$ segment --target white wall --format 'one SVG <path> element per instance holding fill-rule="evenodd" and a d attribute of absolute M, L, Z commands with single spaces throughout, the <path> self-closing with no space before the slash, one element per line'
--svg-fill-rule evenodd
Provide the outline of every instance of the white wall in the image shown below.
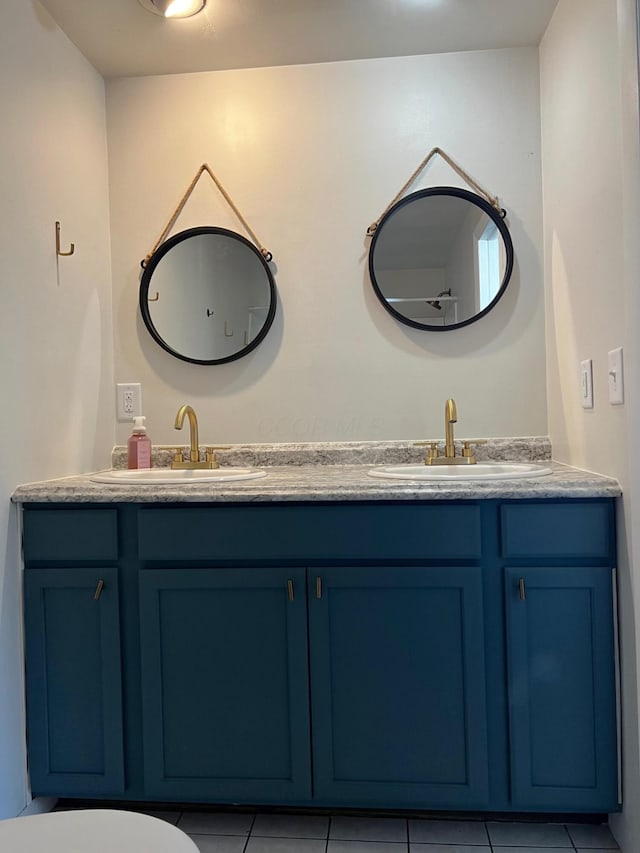
<path fill-rule="evenodd" d="M 633 437 L 640 435 L 640 400 L 635 392 L 640 374 L 640 348 L 638 344 L 638 330 L 640 326 L 640 243 L 637 238 L 640 228 L 640 133 L 638 71 L 638 6 L 635 0 L 617 0 L 622 112 L 622 151 L 623 173 L 621 200 L 623 215 L 624 259 L 624 279 L 627 297 L 625 317 L 627 334 L 626 371 L 627 403 L 629 431 L 628 465 L 625 477 L 625 509 L 622 515 L 619 536 L 621 555 L 619 565 L 624 568 L 620 590 L 619 601 L 623 632 L 622 656 L 624 696 L 624 777 L 627 806 L 621 815 L 613 817 L 611 822 L 624 850 L 640 849 L 640 815 L 634 805 L 640 801 L 640 768 L 638 714 L 638 663 L 640 656 L 637 615 L 640 611 L 640 541 L 640 455 Z"/>
<path fill-rule="evenodd" d="M 549 428 L 555 459 L 619 478 L 625 495 L 618 503 L 618 574 L 622 664 L 624 810 L 610 821 L 625 851 L 640 850 L 638 727 L 636 617 L 640 595 L 638 589 L 637 542 L 638 517 L 639 454 L 630 436 L 639 435 L 640 418 L 635 399 L 638 354 L 635 341 L 640 320 L 638 230 L 640 223 L 638 192 L 638 82 L 634 0 L 561 0 L 541 45 L 541 98 L 542 132 Z M 607 351 L 624 346 L 627 400 L 624 406 L 610 406 L 607 391 Z M 579 360 L 593 359 L 594 409 L 580 408 L 578 372 Z"/>
<path fill-rule="evenodd" d="M 0 317 L 0 386 L 4 390 L 0 439 L 3 449 L 0 473 L 0 770 L 0 818 L 15 815 L 27 804 L 22 687 L 20 575 L 17 513 L 8 500 L 16 484 L 84 471 L 108 464 L 113 440 L 113 358 L 104 82 L 54 24 L 37 2 L 3 0 L 0 34 L 0 198 L 0 286 L 2 294 Z M 56 263 L 54 222 L 61 219 L 63 243 L 76 242 L 76 254 Z"/>
<path fill-rule="evenodd" d="M 626 343 L 624 322 L 626 306 L 623 243 L 621 116 L 616 0 L 561 0 L 541 45 L 541 80 L 544 208 L 545 214 L 545 277 L 550 286 L 547 293 L 548 385 L 549 421 L 556 457 L 576 465 L 614 473 L 624 473 L 627 457 L 627 408 L 609 405 L 607 394 L 607 351 Z M 580 407 L 578 374 L 579 360 L 593 358 L 594 410 L 586 411 Z"/>
<path fill-rule="evenodd" d="M 535 48 L 118 80 L 110 81 L 107 88 L 117 381 L 142 381 L 144 410 L 153 442 L 174 444 L 173 418 L 179 405 L 189 401 L 199 413 L 202 441 L 237 442 L 420 438 L 441 435 L 444 400 L 453 395 L 458 403 L 460 436 L 547 434 L 542 272 L 538 54 Z M 498 306 L 483 321 L 452 333 L 427 333 L 398 324 L 378 302 L 368 280 L 366 227 L 380 214 L 431 147 L 438 144 L 507 207 L 517 263 L 512 283 Z M 145 331 L 137 307 L 141 259 L 146 255 L 202 162 L 208 162 L 275 261 L 280 306 L 270 334 L 251 355 L 233 363 L 212 367 L 183 364 L 160 349 Z M 174 230 L 211 223 L 243 232 L 210 180 L 203 178 Z M 413 188 L 442 184 L 466 186 L 440 159 Z M 116 437 L 123 444 L 131 428 L 121 424 Z"/>

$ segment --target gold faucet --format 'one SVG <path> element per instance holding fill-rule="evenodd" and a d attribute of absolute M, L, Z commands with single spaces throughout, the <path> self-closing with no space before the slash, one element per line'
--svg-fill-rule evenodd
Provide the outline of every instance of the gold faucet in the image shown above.
<path fill-rule="evenodd" d="M 177 413 L 174 425 L 175 430 L 181 429 L 183 425 L 185 414 L 188 417 L 190 430 L 190 447 L 189 462 L 199 462 L 199 447 L 198 424 L 196 413 L 190 405 L 182 405 L 179 409 Z"/>
<path fill-rule="evenodd" d="M 189 460 L 184 460 L 182 448 L 177 448 L 171 465 L 172 469 L 216 469 L 220 467 L 214 450 L 223 448 L 206 447 L 205 460 L 200 460 L 198 425 L 196 413 L 190 405 L 182 405 L 178 411 L 175 419 L 174 428 L 178 430 L 182 429 L 185 415 L 188 417 L 190 430 L 190 443 Z"/>
<path fill-rule="evenodd" d="M 454 431 L 453 423 L 457 423 L 457 408 L 454 400 L 451 398 L 445 402 L 445 452 L 444 454 L 447 459 L 451 459 L 455 458 Z"/>
<path fill-rule="evenodd" d="M 419 445 L 430 445 L 425 461 L 426 465 L 462 465 L 476 464 L 475 452 L 470 444 L 484 444 L 485 440 L 463 440 L 463 448 L 461 456 L 456 456 L 454 438 L 454 425 L 458 421 L 457 408 L 454 400 L 450 397 L 445 404 L 445 438 L 444 455 L 439 455 L 438 441 L 415 442 Z"/>

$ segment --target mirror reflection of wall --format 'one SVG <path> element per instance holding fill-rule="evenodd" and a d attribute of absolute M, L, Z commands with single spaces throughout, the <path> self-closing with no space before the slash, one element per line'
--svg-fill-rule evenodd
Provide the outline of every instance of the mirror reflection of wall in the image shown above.
<path fill-rule="evenodd" d="M 370 251 L 370 271 L 374 288 L 385 307 L 399 319 L 417 327 L 443 329 L 464 325 L 476 319 L 493 306 L 506 286 L 512 267 L 512 246 L 508 231 L 498 212 L 480 197 L 466 191 L 448 187 L 442 187 L 417 192 L 401 200 L 384 216 L 374 236 Z"/>
<path fill-rule="evenodd" d="M 256 247 L 234 232 L 219 228 L 203 227 L 181 232 L 162 245 L 152 257 L 143 276 L 140 295 L 140 305 L 145 324 L 156 341 L 174 355 L 188 361 L 209 364 L 226 362 L 243 356 L 261 341 L 272 322 L 275 309 L 275 287 L 268 265 Z"/>

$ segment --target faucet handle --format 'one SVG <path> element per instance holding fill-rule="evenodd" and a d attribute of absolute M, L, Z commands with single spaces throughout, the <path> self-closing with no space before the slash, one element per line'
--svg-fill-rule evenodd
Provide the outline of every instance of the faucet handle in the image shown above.
<path fill-rule="evenodd" d="M 214 446 L 210 445 L 205 447 L 205 458 L 207 463 L 211 463 L 214 468 L 220 467 L 216 455 L 215 451 L 218 450 L 230 449 L 231 445 L 220 445 Z"/>
<path fill-rule="evenodd" d="M 429 440 L 427 441 L 419 441 L 412 443 L 416 446 L 429 446 L 429 449 L 427 453 L 427 461 L 436 458 L 439 454 L 438 446 L 438 442 L 433 440 Z"/>
<path fill-rule="evenodd" d="M 184 449 L 181 447 L 171 447 L 167 449 L 172 453 L 173 453 L 173 457 L 171 467 L 174 468 L 181 466 L 184 460 Z"/>
<path fill-rule="evenodd" d="M 477 446 L 487 444 L 487 439 L 470 439 L 463 441 L 463 445 L 462 456 L 466 458 L 475 457 L 474 449 L 469 445 L 473 445 Z"/>

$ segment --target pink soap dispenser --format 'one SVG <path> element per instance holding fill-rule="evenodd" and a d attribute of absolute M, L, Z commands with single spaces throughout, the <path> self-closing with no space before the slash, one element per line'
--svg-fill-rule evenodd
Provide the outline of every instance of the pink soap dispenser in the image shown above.
<path fill-rule="evenodd" d="M 128 451 L 128 469 L 147 469 L 152 467 L 151 450 L 151 441 L 146 432 L 146 428 L 144 424 L 145 420 L 145 416 L 137 416 L 133 418 L 134 424 L 134 429 L 127 443 Z"/>

